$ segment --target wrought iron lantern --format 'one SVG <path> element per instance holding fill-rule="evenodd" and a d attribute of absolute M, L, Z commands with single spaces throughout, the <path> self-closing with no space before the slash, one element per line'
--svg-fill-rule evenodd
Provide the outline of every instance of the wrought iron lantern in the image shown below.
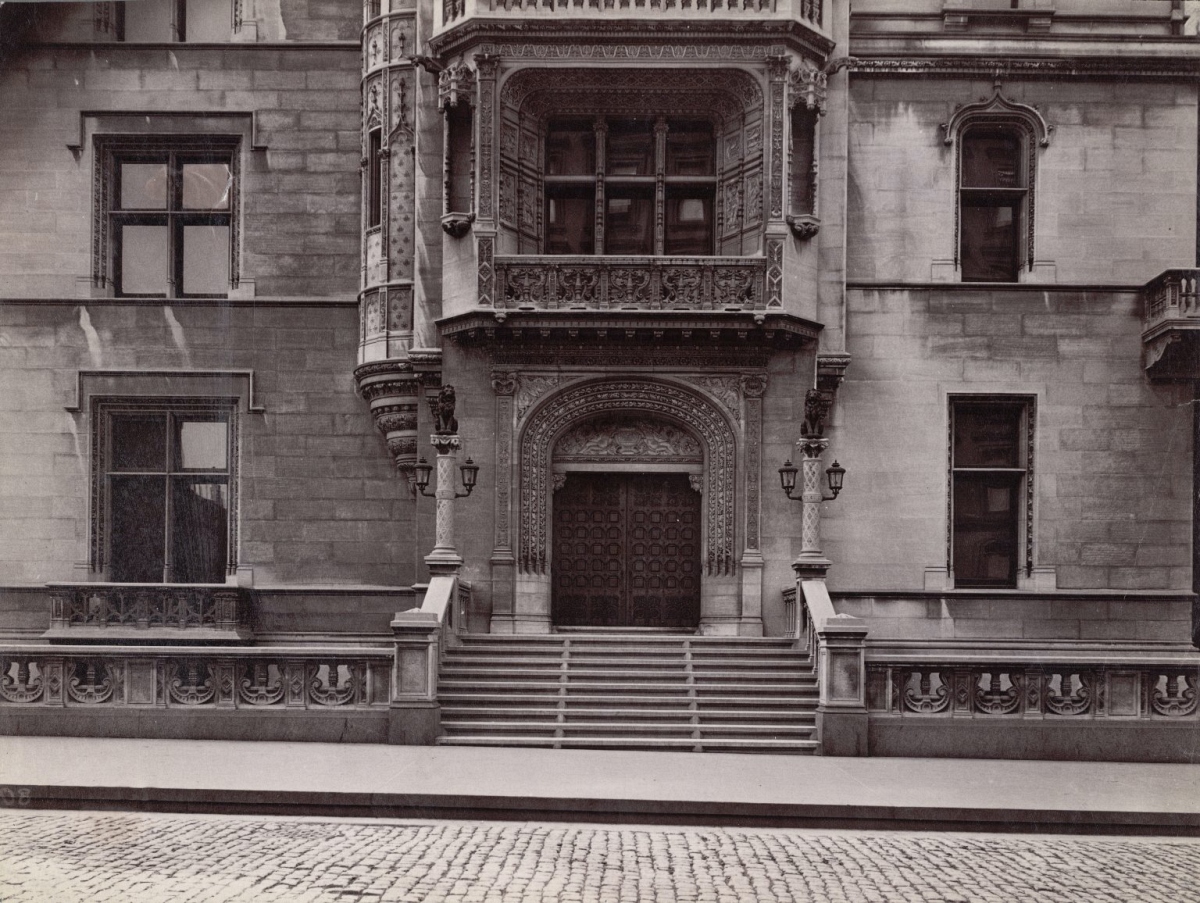
<path fill-rule="evenodd" d="M 422 495 L 427 495 L 426 491 L 431 477 L 432 467 L 422 455 L 415 467 L 415 486 Z"/>
<path fill-rule="evenodd" d="M 832 494 L 822 496 L 823 500 L 830 501 L 837 498 L 843 486 L 846 469 L 835 460 L 832 465 L 825 471 L 829 487 Z M 793 494 L 796 486 L 796 480 L 799 469 L 788 459 L 779 471 L 782 488 L 788 498 L 795 500 L 799 498 Z"/>
<path fill-rule="evenodd" d="M 465 495 L 470 495 L 476 484 L 479 470 L 479 466 L 474 463 L 472 458 L 468 457 L 463 465 L 460 466 L 462 482 L 465 490 Z"/>

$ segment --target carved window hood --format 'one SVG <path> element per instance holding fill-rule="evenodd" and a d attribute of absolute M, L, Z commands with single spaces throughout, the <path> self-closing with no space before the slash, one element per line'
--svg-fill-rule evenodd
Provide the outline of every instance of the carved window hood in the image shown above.
<path fill-rule="evenodd" d="M 436 31 L 428 42 L 432 52 L 439 55 L 460 51 L 463 45 L 485 38 L 508 38 L 517 30 L 521 42 L 545 34 L 559 37 L 582 32 L 594 35 L 598 27 L 603 27 L 607 40 L 628 36 L 642 42 L 648 37 L 686 36 L 690 40 L 736 36 L 795 35 L 820 46 L 820 53 L 832 50 L 832 42 L 823 35 L 823 10 L 826 0 L 659 0 L 651 4 L 641 0 L 439 0 L 435 9 Z"/>
<path fill-rule="evenodd" d="M 815 343 L 823 325 L 778 310 L 729 312 L 721 311 L 588 311 L 582 310 L 534 311 L 479 308 L 471 312 L 437 321 L 441 334 L 464 344 L 541 344 L 550 346 L 607 345 L 618 347 L 691 348 L 702 345 L 736 349 L 756 347 L 796 348 Z"/>
<path fill-rule="evenodd" d="M 1143 361 L 1146 372 L 1153 379 L 1171 380 L 1200 378 L 1200 269 L 1174 269 L 1166 271 L 1148 283 L 1140 292 L 1143 314 Z"/>

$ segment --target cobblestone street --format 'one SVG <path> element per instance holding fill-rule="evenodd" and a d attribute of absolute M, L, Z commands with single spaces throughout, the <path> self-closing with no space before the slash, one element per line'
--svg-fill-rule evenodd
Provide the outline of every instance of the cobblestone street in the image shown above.
<path fill-rule="evenodd" d="M 12 811 L 0 813 L 0 899 L 6 903 L 73 903 L 77 901 L 369 901 L 761 901 L 864 901 L 928 903 L 1107 901 L 1183 903 L 1200 900 L 1200 840 L 1181 840 L 711 828 L 606 827 L 524 823 L 520 824 Z"/>

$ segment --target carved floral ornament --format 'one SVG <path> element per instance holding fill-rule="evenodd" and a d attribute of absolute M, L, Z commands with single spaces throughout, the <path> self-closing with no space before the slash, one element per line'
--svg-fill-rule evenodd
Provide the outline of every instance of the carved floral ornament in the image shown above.
<path fill-rule="evenodd" d="M 595 462 L 652 461 L 687 463 L 701 463 L 703 454 L 700 442 L 687 430 L 662 419 L 644 416 L 605 415 L 585 421 L 571 428 L 554 443 L 554 461 Z"/>
<path fill-rule="evenodd" d="M 446 67 L 439 75 L 439 106 L 443 109 L 461 104 L 474 105 L 476 81 L 474 71 L 464 63 Z"/>

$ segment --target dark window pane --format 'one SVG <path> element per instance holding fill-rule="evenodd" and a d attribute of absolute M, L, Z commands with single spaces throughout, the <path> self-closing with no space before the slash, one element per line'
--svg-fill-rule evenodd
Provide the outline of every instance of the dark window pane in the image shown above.
<path fill-rule="evenodd" d="M 666 149 L 666 175 L 671 176 L 712 176 L 714 172 L 714 161 L 713 157 L 714 143 L 711 124 L 707 123 L 686 122 L 688 123 L 671 123 L 667 134 Z"/>
<path fill-rule="evenodd" d="M 229 227 L 224 225 L 199 225 L 183 227 L 183 271 L 182 292 L 186 294 L 225 295 L 229 290 Z"/>
<path fill-rule="evenodd" d="M 581 193 L 562 190 L 553 191 L 547 187 L 547 207 L 546 254 L 590 254 L 594 252 L 594 234 L 595 202 L 591 190 Z"/>
<path fill-rule="evenodd" d="M 178 0 L 137 0 L 137 2 L 125 2 L 124 7 L 124 41 L 129 42 L 170 42 L 176 40 L 176 34 L 173 26 L 174 6 Z"/>
<path fill-rule="evenodd" d="M 203 420 L 190 420 L 175 418 L 175 470 L 226 470 L 228 466 L 228 425 L 225 421 Z"/>
<path fill-rule="evenodd" d="M 792 163 L 790 212 L 795 215 L 812 214 L 815 209 L 815 192 L 816 184 L 813 170 L 815 157 L 815 131 L 817 116 L 816 111 L 810 111 L 798 104 L 792 113 Z"/>
<path fill-rule="evenodd" d="M 954 464 L 956 468 L 969 467 L 1018 468 L 1023 466 L 1020 447 L 1022 406 L 1000 404 L 982 405 L 959 405 L 954 407 Z"/>
<path fill-rule="evenodd" d="M 367 219 L 369 228 L 375 228 L 381 224 L 382 216 L 382 195 L 383 173 L 381 134 L 380 129 L 372 129 L 369 133 L 368 139 L 367 186 Z"/>
<path fill-rule="evenodd" d="M 184 38 L 189 42 L 225 42 L 230 40 L 232 28 L 231 0 L 186 0 Z"/>
<path fill-rule="evenodd" d="M 635 122 L 610 123 L 607 138 L 606 159 L 608 176 L 646 176 L 654 174 L 654 137 L 650 121 Z"/>
<path fill-rule="evenodd" d="M 1018 491 L 1020 474 L 958 473 L 954 475 L 954 576 L 956 586 L 1016 586 Z"/>
<path fill-rule="evenodd" d="M 654 253 L 654 201 L 651 196 L 639 194 L 612 194 L 608 197 L 605 225 L 605 253 L 612 255 L 648 255 Z"/>
<path fill-rule="evenodd" d="M 172 583 L 219 583 L 224 581 L 227 558 L 228 515 L 228 488 L 224 481 L 201 481 L 188 478 L 174 478 L 172 482 Z"/>
<path fill-rule="evenodd" d="M 471 169 L 471 151 L 473 124 L 471 107 L 463 102 L 447 109 L 449 149 L 450 183 L 449 212 L 467 213 L 473 209 Z"/>
<path fill-rule="evenodd" d="M 712 202 L 711 193 L 703 194 L 696 193 L 675 197 L 669 196 L 666 201 L 666 220 L 665 253 L 669 255 L 709 255 L 713 253 Z"/>
<path fill-rule="evenodd" d="M 187 163 L 182 166 L 182 204 L 185 209 L 215 210 L 229 210 L 232 187 L 232 174 L 228 162 L 217 163 Z"/>
<path fill-rule="evenodd" d="M 972 197 L 964 193 L 961 226 L 961 252 L 963 281 L 985 281 L 1016 282 L 1019 270 L 1018 226 L 1020 205 L 1014 202 L 994 202 L 989 198 Z"/>
<path fill-rule="evenodd" d="M 578 123 L 552 125 L 547 136 L 546 149 L 546 173 L 551 176 L 560 175 L 594 175 L 596 170 L 595 159 L 595 134 L 591 124 Z"/>
<path fill-rule="evenodd" d="M 168 227 L 164 225 L 122 225 L 121 230 L 121 293 L 129 294 L 166 295 L 168 286 L 168 266 L 169 246 Z"/>
<path fill-rule="evenodd" d="M 111 419 L 111 445 L 110 468 L 115 471 L 165 472 L 167 461 L 166 450 L 167 430 L 167 418 L 165 414 L 114 414 Z"/>
<path fill-rule="evenodd" d="M 127 210 L 161 210 L 167 208 L 167 163 L 120 163 L 120 193 L 119 208 Z"/>
<path fill-rule="evenodd" d="M 1021 142 L 1018 136 L 1010 132 L 968 131 L 962 138 L 962 186 L 972 188 L 1012 188 L 1023 187 L 1021 164 Z"/>
<path fill-rule="evenodd" d="M 111 552 L 110 579 L 116 582 L 160 583 L 164 577 L 166 477 L 151 477 L 113 476 L 111 480 L 110 504 L 111 512 Z"/>

